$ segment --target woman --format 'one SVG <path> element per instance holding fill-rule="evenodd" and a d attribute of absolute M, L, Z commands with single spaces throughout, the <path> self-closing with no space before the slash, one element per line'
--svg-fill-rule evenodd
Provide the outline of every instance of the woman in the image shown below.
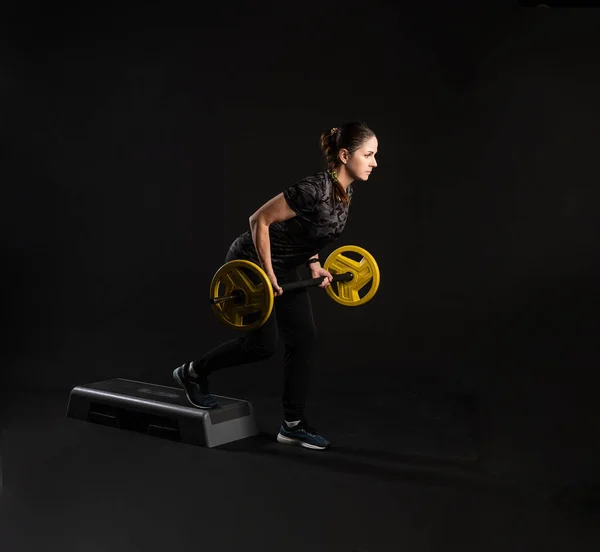
<path fill-rule="evenodd" d="M 307 424 L 304 414 L 310 371 L 316 340 L 316 331 L 307 287 L 284 294 L 280 286 L 301 279 L 298 267 L 306 263 L 313 278 L 324 277 L 320 287 L 324 288 L 331 284 L 332 275 L 320 265 L 318 252 L 340 237 L 345 226 L 355 181 L 366 181 L 375 166 L 378 143 L 375 134 L 366 124 L 352 122 L 321 134 L 321 147 L 328 163 L 328 170 L 306 177 L 271 199 L 249 217 L 250 230 L 242 234 L 231 244 L 225 262 L 235 259 L 247 259 L 261 266 L 271 282 L 276 299 L 272 313 L 263 326 L 217 347 L 197 360 L 186 363 L 174 370 L 173 377 L 186 392 L 189 401 L 196 407 L 208 409 L 217 407 L 218 403 L 209 392 L 208 375 L 215 370 L 266 359 L 276 352 L 280 334 L 285 345 L 283 403 L 284 417 L 277 438 L 280 443 L 297 444 L 311 449 L 324 450 L 330 443 Z"/>

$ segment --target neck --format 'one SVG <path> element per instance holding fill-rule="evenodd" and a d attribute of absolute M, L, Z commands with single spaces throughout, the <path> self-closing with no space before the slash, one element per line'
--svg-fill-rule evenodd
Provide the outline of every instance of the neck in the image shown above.
<path fill-rule="evenodd" d="M 350 177 L 344 165 L 341 166 L 333 170 L 336 174 L 338 181 L 345 191 L 347 190 L 348 186 L 352 183 L 354 179 Z"/>

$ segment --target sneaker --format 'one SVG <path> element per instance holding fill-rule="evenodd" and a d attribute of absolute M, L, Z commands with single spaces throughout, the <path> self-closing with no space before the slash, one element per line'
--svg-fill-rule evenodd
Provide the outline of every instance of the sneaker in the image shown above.
<path fill-rule="evenodd" d="M 279 432 L 277 436 L 277 442 L 284 444 L 288 444 L 299 445 L 306 448 L 319 450 L 323 450 L 329 447 L 330 443 L 323 437 L 317 434 L 316 430 L 307 424 L 304 418 L 299 424 L 293 427 L 289 427 L 285 421 L 281 424 Z"/>
<path fill-rule="evenodd" d="M 214 397 L 208 392 L 208 382 L 205 380 L 199 380 L 189 375 L 189 371 L 190 363 L 186 363 L 173 370 L 173 376 L 176 382 L 185 390 L 188 401 L 197 408 L 206 409 L 212 409 L 218 407 L 218 403 Z"/>

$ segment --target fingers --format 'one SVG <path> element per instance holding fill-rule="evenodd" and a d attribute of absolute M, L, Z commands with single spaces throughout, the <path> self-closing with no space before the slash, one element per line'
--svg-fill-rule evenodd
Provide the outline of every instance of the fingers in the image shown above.
<path fill-rule="evenodd" d="M 326 273 L 328 274 L 324 276 L 324 279 L 322 283 L 319 287 L 324 288 L 325 288 L 332 284 L 331 283 L 333 279 L 333 277 L 330 273 Z"/>
<path fill-rule="evenodd" d="M 283 290 L 279 285 L 276 279 L 272 278 L 271 282 L 273 293 L 274 296 L 278 296 L 282 294 Z"/>

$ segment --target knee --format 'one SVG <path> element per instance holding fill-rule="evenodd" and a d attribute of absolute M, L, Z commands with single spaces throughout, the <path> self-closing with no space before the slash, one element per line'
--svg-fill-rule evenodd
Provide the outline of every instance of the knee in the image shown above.
<path fill-rule="evenodd" d="M 297 330 L 291 337 L 288 344 L 290 347 L 308 352 L 312 351 L 315 347 L 317 343 L 317 334 L 316 329 L 313 325 L 312 327 L 303 328 L 302 330 Z"/>

